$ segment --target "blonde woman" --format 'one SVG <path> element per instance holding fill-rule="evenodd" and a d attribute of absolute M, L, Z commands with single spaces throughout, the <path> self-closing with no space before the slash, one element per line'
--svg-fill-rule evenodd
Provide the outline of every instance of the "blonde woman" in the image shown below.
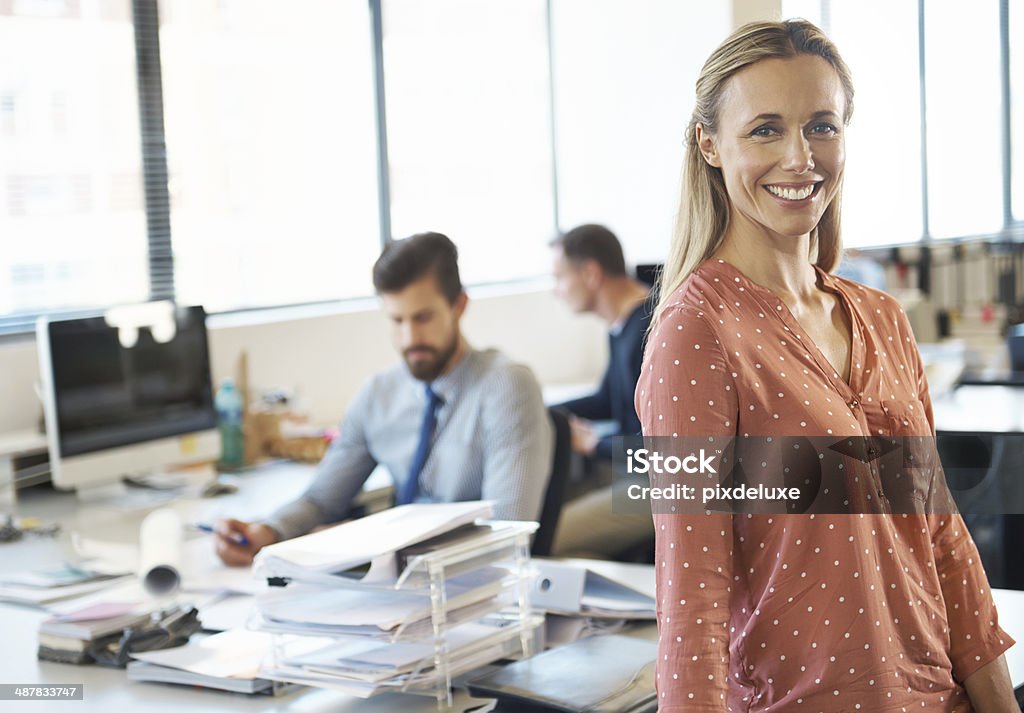
<path fill-rule="evenodd" d="M 845 157 L 844 131 L 853 110 L 853 87 L 849 70 L 830 41 L 810 22 L 746 24 L 710 56 L 697 82 L 697 104 L 686 134 L 687 154 L 680 214 L 636 397 L 645 436 L 917 436 L 934 434 L 927 384 L 908 321 L 899 306 L 885 294 L 830 274 L 840 258 L 840 203 Z M 740 515 L 655 513 L 660 638 L 657 678 L 660 711 L 976 711 L 980 713 L 1017 711 L 1002 653 L 1014 642 L 1000 627 L 976 549 L 959 515 Z M 875 178 L 880 192 L 898 191 L 880 164 Z M 879 140 L 901 141 L 897 116 L 891 134 Z"/>

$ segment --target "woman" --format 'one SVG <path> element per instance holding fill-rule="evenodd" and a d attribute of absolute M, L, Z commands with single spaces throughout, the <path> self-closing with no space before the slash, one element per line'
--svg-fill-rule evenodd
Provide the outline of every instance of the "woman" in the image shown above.
<path fill-rule="evenodd" d="M 934 434 L 925 376 L 908 321 L 896 302 L 882 293 L 830 274 L 840 258 L 840 198 L 845 157 L 844 129 L 852 113 L 853 89 L 849 71 L 830 41 L 810 22 L 746 24 L 710 56 L 697 82 L 697 104 L 687 132 L 687 158 L 679 219 L 636 396 L 645 436 L 714 437 L 788 435 L 918 436 Z M 1000 627 L 976 549 L 959 515 L 746 515 L 655 513 L 660 639 L 657 679 L 661 711 L 1016 711 L 1002 653 L 1014 642 Z M 879 192 L 897 191 L 882 166 L 876 167 Z"/>

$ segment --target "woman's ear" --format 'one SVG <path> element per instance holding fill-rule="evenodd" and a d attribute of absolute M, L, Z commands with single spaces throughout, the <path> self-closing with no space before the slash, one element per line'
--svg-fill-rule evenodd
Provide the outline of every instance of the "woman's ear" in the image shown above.
<path fill-rule="evenodd" d="M 714 167 L 721 167 L 721 163 L 718 152 L 715 137 L 704 127 L 702 123 L 697 123 L 694 127 L 696 143 L 703 157 L 708 164 Z"/>

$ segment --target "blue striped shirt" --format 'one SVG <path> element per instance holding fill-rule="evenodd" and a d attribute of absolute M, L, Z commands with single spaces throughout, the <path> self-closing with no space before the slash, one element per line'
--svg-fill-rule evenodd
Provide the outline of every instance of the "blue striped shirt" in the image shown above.
<path fill-rule="evenodd" d="M 495 502 L 494 515 L 497 519 L 538 520 L 552 462 L 553 433 L 538 383 L 528 366 L 516 364 L 495 349 L 479 351 L 469 348 L 455 367 L 432 382 L 433 390 L 442 398 L 431 449 L 419 479 L 417 502 L 446 502 L 485 499 Z M 424 384 L 410 374 L 403 363 L 373 376 L 353 400 L 341 425 L 341 432 L 321 462 L 311 485 L 299 499 L 280 508 L 265 522 L 287 538 L 298 536 L 322 524 L 342 519 L 367 478 L 378 464 L 383 464 L 392 475 L 398 492 L 408 475 L 417 444 L 425 403 Z"/>

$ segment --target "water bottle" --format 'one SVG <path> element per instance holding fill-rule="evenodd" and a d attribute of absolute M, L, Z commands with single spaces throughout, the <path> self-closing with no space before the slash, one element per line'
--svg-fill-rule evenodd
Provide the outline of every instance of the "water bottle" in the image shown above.
<path fill-rule="evenodd" d="M 215 396 L 214 404 L 217 415 L 221 444 L 221 452 L 220 465 L 232 468 L 238 468 L 242 466 L 244 461 L 244 449 L 242 423 L 243 415 L 243 406 L 241 397 L 231 379 L 224 379 Z"/>

